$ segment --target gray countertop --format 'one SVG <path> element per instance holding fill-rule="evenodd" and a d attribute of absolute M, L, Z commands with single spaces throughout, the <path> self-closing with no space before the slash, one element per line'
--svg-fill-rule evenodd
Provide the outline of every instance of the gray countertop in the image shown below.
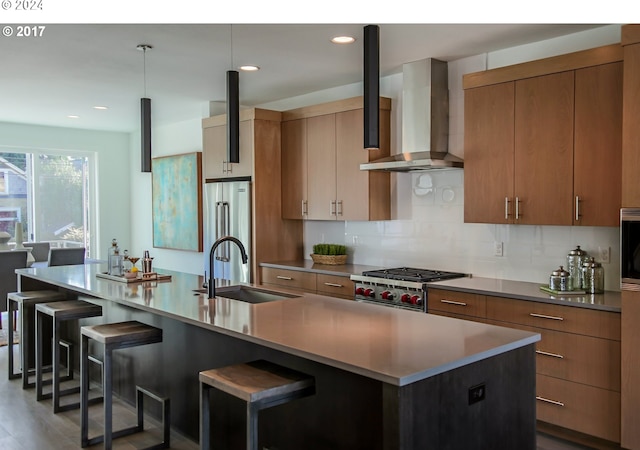
<path fill-rule="evenodd" d="M 312 260 L 308 260 L 303 260 L 286 261 L 270 262 L 263 262 L 259 264 L 262 267 L 267 267 L 279 269 L 311 272 L 323 274 L 348 277 L 353 274 L 360 274 L 365 271 L 380 269 L 380 266 L 358 265 L 353 264 L 335 265 L 315 264 Z"/>
<path fill-rule="evenodd" d="M 553 295 L 539 290 L 542 283 L 538 283 L 478 277 L 468 277 L 429 283 L 429 287 L 464 292 L 477 293 L 494 296 L 549 303 L 567 306 L 573 306 L 615 312 L 621 312 L 621 293 L 616 291 L 607 291 L 603 294 L 569 295 Z M 305 271 L 335 275 L 347 276 L 381 268 L 376 266 L 358 265 L 349 264 L 336 266 L 314 264 L 311 260 L 302 260 L 298 261 L 289 261 L 261 263 L 260 266 Z"/>
<path fill-rule="evenodd" d="M 352 372 L 393 385 L 402 386 L 484 359 L 537 342 L 540 338 L 539 334 L 496 326 L 339 299 L 313 294 L 301 294 L 293 298 L 266 303 L 251 304 L 218 296 L 212 300 L 194 292 L 203 282 L 202 276 L 157 269 L 159 273 L 171 275 L 171 280 L 125 283 L 97 277 L 97 273 L 107 268 L 101 264 L 21 269 L 15 271 L 22 277 L 31 278 L 78 293 L 160 315 Z"/>
<path fill-rule="evenodd" d="M 566 306 L 573 306 L 615 312 L 621 312 L 621 292 L 607 291 L 603 294 L 561 295 L 553 295 L 540 290 L 541 283 L 526 282 L 477 277 L 468 277 L 429 283 L 429 289 L 445 289 L 455 291 L 477 293 L 493 296 L 556 304 Z"/>

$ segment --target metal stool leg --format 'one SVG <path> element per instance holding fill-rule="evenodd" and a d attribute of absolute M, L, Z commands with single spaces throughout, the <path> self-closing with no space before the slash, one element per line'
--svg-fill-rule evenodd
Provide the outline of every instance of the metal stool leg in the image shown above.
<path fill-rule="evenodd" d="M 248 402 L 246 410 L 246 434 L 246 450 L 258 450 L 258 417 L 259 407 L 252 402 Z"/>
<path fill-rule="evenodd" d="M 7 345 L 8 351 L 8 379 L 14 379 L 20 377 L 20 375 L 14 373 L 14 349 L 13 351 L 14 343 L 13 345 L 14 337 L 14 328 L 16 324 L 13 318 L 12 310 L 14 313 L 16 310 L 15 306 L 15 302 L 7 298 L 7 310 L 9 314 L 8 321 L 9 322 L 8 339 Z"/>
<path fill-rule="evenodd" d="M 105 449 L 111 449 L 112 441 L 112 356 L 113 358 L 112 350 L 109 346 L 105 346 L 103 363 L 104 377 L 103 381 L 104 413 L 104 438 L 103 440 Z"/>
<path fill-rule="evenodd" d="M 210 450 L 210 407 L 209 403 L 210 399 L 210 386 L 201 382 L 200 385 L 200 450 Z"/>
<path fill-rule="evenodd" d="M 89 380 L 89 361 L 88 356 L 89 352 L 88 337 L 82 334 L 81 339 L 80 370 L 81 374 L 81 401 L 80 399 L 81 407 L 81 447 L 86 447 L 89 445 L 88 432 L 88 412 Z M 104 372 L 103 374 L 103 387 L 104 385 Z M 103 391 L 103 396 L 105 395 Z"/>

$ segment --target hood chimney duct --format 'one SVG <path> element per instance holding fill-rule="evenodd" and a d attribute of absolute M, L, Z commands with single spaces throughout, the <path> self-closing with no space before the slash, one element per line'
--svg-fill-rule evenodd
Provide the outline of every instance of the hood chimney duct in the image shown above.
<path fill-rule="evenodd" d="M 368 25 L 364 27 L 364 125 L 364 149 L 368 150 L 379 149 L 379 79 L 380 75 L 379 64 L 379 27 L 376 25 Z"/>

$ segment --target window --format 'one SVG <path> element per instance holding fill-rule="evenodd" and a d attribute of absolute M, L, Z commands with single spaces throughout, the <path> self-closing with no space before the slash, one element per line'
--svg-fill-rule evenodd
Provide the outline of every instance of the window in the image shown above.
<path fill-rule="evenodd" d="M 0 230 L 14 235 L 16 222 L 22 222 L 25 239 L 31 241 L 49 241 L 53 246 L 62 247 L 85 246 L 90 257 L 92 226 L 90 210 L 95 198 L 92 181 L 94 177 L 93 156 L 90 152 L 68 152 L 34 151 L 28 153 L 0 151 Z"/>

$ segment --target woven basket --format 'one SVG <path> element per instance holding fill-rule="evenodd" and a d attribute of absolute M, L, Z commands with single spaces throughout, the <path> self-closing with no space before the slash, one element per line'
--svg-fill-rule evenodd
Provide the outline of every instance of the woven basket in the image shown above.
<path fill-rule="evenodd" d="M 310 254 L 311 257 L 314 263 L 318 264 L 331 265 L 341 265 L 345 264 L 347 259 L 347 255 L 326 255 Z"/>

